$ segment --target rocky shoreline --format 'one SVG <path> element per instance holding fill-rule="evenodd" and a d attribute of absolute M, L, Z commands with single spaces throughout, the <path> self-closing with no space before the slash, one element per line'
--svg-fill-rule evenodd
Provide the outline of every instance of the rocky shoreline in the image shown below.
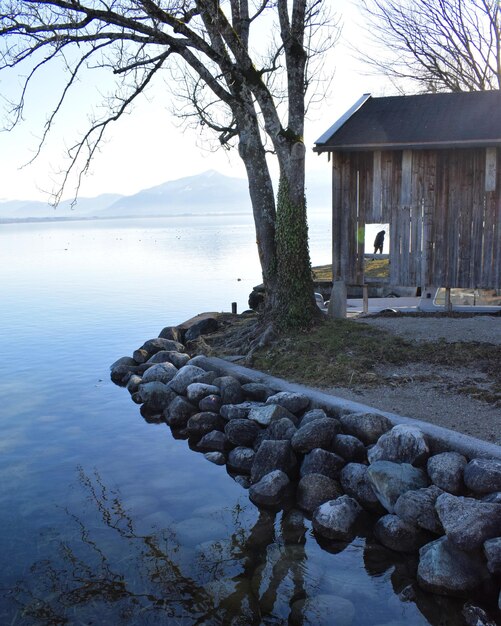
<path fill-rule="evenodd" d="M 226 467 L 231 476 L 249 492 L 249 497 L 256 506 L 276 508 L 295 506 L 311 517 L 314 533 L 323 540 L 352 541 L 362 518 L 373 516 L 375 536 L 383 546 L 397 552 L 419 553 L 416 583 L 421 589 L 436 594 L 467 598 L 481 596 L 501 612 L 501 459 L 469 458 L 453 449 L 436 453 L 430 437 L 412 424 L 395 424 L 378 412 L 328 412 L 312 405 L 311 399 L 305 394 L 274 389 L 265 384 L 241 379 L 237 376 L 219 374 L 206 357 L 189 358 L 185 345 L 201 335 L 215 331 L 219 322 L 210 316 L 202 316 L 180 326 L 164 328 L 158 337 L 145 342 L 131 357 L 122 357 L 111 366 L 111 377 L 115 383 L 126 386 L 147 421 L 166 421 L 176 437 L 189 438 L 191 448 L 204 454 L 209 461 Z M 487 625 L 492 623 L 479 607 L 474 623 Z"/>

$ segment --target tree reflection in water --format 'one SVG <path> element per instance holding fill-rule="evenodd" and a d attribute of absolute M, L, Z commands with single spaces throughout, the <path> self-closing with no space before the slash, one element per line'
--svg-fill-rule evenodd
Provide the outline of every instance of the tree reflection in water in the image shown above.
<path fill-rule="evenodd" d="M 142 535 L 130 513 L 125 510 L 119 492 L 106 486 L 97 471 L 89 475 L 79 467 L 79 481 L 86 491 L 88 500 L 99 516 L 86 522 L 78 515 L 66 510 L 77 533 L 76 537 L 58 541 L 51 557 L 34 562 L 25 580 L 19 582 L 10 594 L 20 609 L 21 623 L 72 624 L 115 624 L 119 623 L 167 625 L 224 624 L 240 625 L 265 624 L 287 624 L 287 619 L 274 614 L 274 606 L 278 589 L 290 569 L 295 597 L 305 594 L 301 560 L 305 558 L 303 549 L 305 528 L 301 518 L 294 520 L 292 531 L 289 522 L 298 512 L 283 513 L 280 528 L 275 530 L 276 514 L 261 510 L 251 528 L 245 528 L 242 519 L 244 508 L 237 503 L 231 512 L 232 526 L 228 541 L 215 541 L 198 545 L 188 563 L 174 530 L 169 527 Z M 269 546 L 277 541 L 281 544 L 270 571 L 266 571 Z M 290 560 L 286 542 L 295 541 L 295 561 Z"/>

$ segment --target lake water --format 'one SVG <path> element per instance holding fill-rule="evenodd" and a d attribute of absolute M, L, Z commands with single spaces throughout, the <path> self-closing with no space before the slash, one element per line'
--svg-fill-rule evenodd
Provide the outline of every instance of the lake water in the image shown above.
<path fill-rule="evenodd" d="M 0 225 L 1 346 L 0 405 L 0 624 L 6 624 L 156 624 L 316 624 L 394 626 L 402 624 L 461 624 L 458 603 L 418 592 L 411 602 L 398 596 L 413 580 L 415 559 L 389 552 L 376 543 L 367 529 L 350 544 L 318 544 L 309 521 L 295 510 L 273 514 L 258 510 L 248 499 L 247 492 L 224 471 L 190 449 L 186 441 L 174 439 L 166 424 L 147 424 L 125 390 L 110 383 L 108 366 L 120 356 L 127 355 L 166 326 L 179 323 L 198 312 L 228 310 L 234 300 L 243 311 L 252 286 L 261 281 L 252 223 L 249 216 L 233 216 L 36 224 Z M 327 215 L 313 216 L 310 226 L 313 264 L 329 263 L 330 229 Z"/>

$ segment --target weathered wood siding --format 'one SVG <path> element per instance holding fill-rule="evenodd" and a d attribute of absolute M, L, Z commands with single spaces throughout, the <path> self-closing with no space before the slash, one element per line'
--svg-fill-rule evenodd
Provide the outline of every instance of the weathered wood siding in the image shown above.
<path fill-rule="evenodd" d="M 333 152 L 333 275 L 351 284 L 362 284 L 364 255 L 363 228 L 366 223 L 390 223 L 390 284 L 405 286 L 434 286 L 476 288 L 501 288 L 501 156 L 499 148 L 477 148 L 476 149 L 363 152 Z"/>

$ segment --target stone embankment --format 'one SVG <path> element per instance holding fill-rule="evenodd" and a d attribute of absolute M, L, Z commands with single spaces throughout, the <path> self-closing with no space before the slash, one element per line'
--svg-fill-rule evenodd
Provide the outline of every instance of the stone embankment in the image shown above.
<path fill-rule="evenodd" d="M 249 498 L 259 507 L 282 507 L 294 499 L 295 505 L 311 516 L 314 533 L 328 540 L 350 541 L 357 534 L 357 525 L 364 516 L 374 515 L 374 532 L 381 545 L 399 552 L 419 552 L 417 582 L 422 589 L 436 594 L 469 597 L 478 592 L 496 599 L 501 611 L 500 577 L 501 571 L 501 458 L 469 458 L 455 448 L 453 432 L 449 450 L 441 438 L 439 447 L 433 437 L 411 422 L 396 424 L 384 414 L 368 410 L 351 411 L 345 406 L 327 411 L 315 401 L 315 394 L 284 391 L 240 374 L 239 368 L 234 368 L 234 375 L 225 374 L 214 360 L 201 356 L 189 358 L 183 342 L 214 329 L 214 322 L 206 318 L 187 326 L 165 328 L 158 338 L 149 340 L 129 357 L 122 357 L 111 366 L 111 377 L 115 383 L 126 386 L 146 419 L 165 421 L 178 436 L 183 436 L 211 462 L 227 466 L 228 471 L 249 493 Z"/>

